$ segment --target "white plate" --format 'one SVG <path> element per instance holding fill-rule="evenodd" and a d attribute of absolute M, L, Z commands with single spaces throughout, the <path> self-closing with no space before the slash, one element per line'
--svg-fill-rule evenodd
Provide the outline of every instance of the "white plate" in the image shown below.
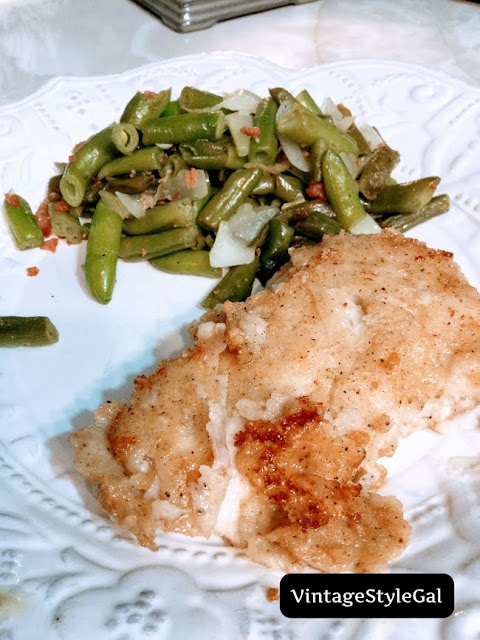
<path fill-rule="evenodd" d="M 94 302 L 85 292 L 81 271 L 84 250 L 60 244 L 55 255 L 38 250 L 19 252 L 14 247 L 2 216 L 0 223 L 0 314 L 49 315 L 60 331 L 60 343 L 43 349 L 5 350 L 0 351 L 0 590 L 20 597 L 17 614 L 0 621 L 1 640 L 59 639 L 137 640 L 141 638 L 231 640 L 294 640 L 302 638 L 395 638 L 473 638 L 480 627 L 480 514 L 478 466 L 460 474 L 451 463 L 452 456 L 465 456 L 473 463 L 480 455 L 480 435 L 467 420 L 455 434 L 420 433 L 402 443 L 392 464 L 389 488 L 403 501 L 415 534 L 407 551 L 391 568 L 398 571 L 446 571 L 455 578 L 457 615 L 446 620 L 328 620 L 288 621 L 265 596 L 265 585 L 276 584 L 279 577 L 244 559 L 220 542 L 160 534 L 157 554 L 137 546 L 105 518 L 73 469 L 65 435 L 74 428 L 91 422 L 93 410 L 105 399 L 129 398 L 135 374 L 152 371 L 158 359 L 177 352 L 186 341 L 186 325 L 201 313 L 197 303 L 213 283 L 207 280 L 161 274 L 145 264 L 120 264 L 113 300 L 106 308 Z M 403 180 L 434 174 L 442 176 L 441 190 L 450 193 L 454 204 L 450 213 L 415 230 L 414 235 L 436 247 L 452 250 L 472 283 L 480 283 L 480 224 L 479 91 L 450 77 L 413 65 L 382 61 L 338 62 L 297 72 L 277 67 L 265 61 L 235 54 L 223 53 L 168 60 L 115 76 L 91 78 L 58 78 L 24 101 L 0 109 L 0 173 L 3 192 L 13 187 L 34 205 L 40 203 L 55 160 L 65 160 L 74 144 L 116 119 L 135 90 L 172 88 L 175 96 L 186 83 L 218 92 L 244 87 L 265 95 L 268 87 L 282 85 L 294 92 L 306 87 L 320 102 L 327 95 L 349 106 L 359 121 L 373 123 L 403 156 L 396 176 Z M 36 265 L 41 270 L 36 278 L 26 278 L 25 267 Z"/>

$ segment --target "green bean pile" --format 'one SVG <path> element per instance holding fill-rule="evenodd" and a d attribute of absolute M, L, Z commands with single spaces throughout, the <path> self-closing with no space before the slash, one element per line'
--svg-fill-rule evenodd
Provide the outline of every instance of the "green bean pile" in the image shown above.
<path fill-rule="evenodd" d="M 117 260 L 134 261 L 145 260 L 160 271 L 212 277 L 220 279 L 202 304 L 207 309 L 227 300 L 242 301 L 250 295 L 256 277 L 263 285 L 288 259 L 290 247 L 318 243 L 325 234 L 337 234 L 342 230 L 353 233 L 374 233 L 387 226 L 403 232 L 449 209 L 449 198 L 445 195 L 433 197 L 440 178 L 428 177 L 400 185 L 390 176 L 401 157 L 378 136 L 373 142 L 356 124 L 346 106 L 336 105 L 333 113 L 323 112 L 305 89 L 296 97 L 283 88 L 270 89 L 270 95 L 244 106 L 254 94 L 235 92 L 243 105 L 237 109 L 234 100 L 186 86 L 174 101 L 170 90 L 136 93 L 126 106 L 120 119 L 77 146 L 61 174 L 51 179 L 48 191 L 48 218 L 55 234 L 76 245 L 87 237 L 85 276 L 91 295 L 104 305 L 110 301 L 115 283 Z M 246 259 L 220 265 L 212 259 L 217 239 L 245 206 L 254 214 L 267 210 L 268 218 L 257 218 L 243 239 Z M 26 202 L 14 194 L 6 194 L 6 213 L 16 242 L 21 249 L 39 246 L 44 238 Z M 199 178 L 205 180 L 201 190 L 197 187 Z"/>

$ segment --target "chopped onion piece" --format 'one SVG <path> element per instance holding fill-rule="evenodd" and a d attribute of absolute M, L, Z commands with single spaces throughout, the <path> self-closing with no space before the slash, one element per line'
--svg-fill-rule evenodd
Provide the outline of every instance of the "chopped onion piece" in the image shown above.
<path fill-rule="evenodd" d="M 237 153 L 238 153 L 239 157 L 243 157 L 248 155 L 251 137 L 242 132 L 242 128 L 246 126 L 249 127 L 253 126 L 253 116 L 247 113 L 242 113 L 237 111 L 226 116 L 226 121 L 233 139 Z"/>
<path fill-rule="evenodd" d="M 351 154 L 344 152 L 340 152 L 339 154 L 344 163 L 352 177 L 355 179 L 359 173 L 362 165 L 357 165 L 357 160 L 355 156 Z"/>
<path fill-rule="evenodd" d="M 164 150 L 168 150 L 172 148 L 173 146 L 173 144 L 169 143 L 156 143 L 156 146 L 161 149 Z"/>
<path fill-rule="evenodd" d="M 209 183 L 208 176 L 205 170 L 192 168 L 190 169 L 181 169 L 175 177 L 165 178 L 159 185 L 156 195 L 157 201 L 163 199 L 171 200 L 178 198 L 189 198 L 192 200 L 197 200 L 207 196 L 209 189 Z"/>
<path fill-rule="evenodd" d="M 329 98 L 327 98 L 323 107 L 324 114 L 331 117 L 334 125 L 343 131 L 347 131 L 350 126 L 354 123 L 354 116 L 347 116 L 343 115 L 334 102 Z"/>
<path fill-rule="evenodd" d="M 104 190 L 100 190 L 99 194 L 102 201 L 107 208 L 113 210 L 123 219 L 130 217 L 130 212 L 128 210 L 114 193 Z"/>
<path fill-rule="evenodd" d="M 220 224 L 215 241 L 209 255 L 211 267 L 227 267 L 249 263 L 255 258 L 255 247 L 252 243 L 266 224 L 280 211 L 277 207 L 269 206 L 254 208 L 249 202 L 239 206 L 236 212 L 228 221 L 224 221 Z"/>
<path fill-rule="evenodd" d="M 247 113 L 254 114 L 261 100 L 260 96 L 250 91 L 244 89 L 240 89 L 226 95 L 224 99 L 220 104 L 220 107 L 233 111 L 238 111 L 242 113 Z"/>
<path fill-rule="evenodd" d="M 380 134 L 375 128 L 367 124 L 363 124 L 358 127 L 361 133 L 365 139 L 371 150 L 374 151 L 383 140 Z"/>
<path fill-rule="evenodd" d="M 255 246 L 246 246 L 243 242 L 236 238 L 231 234 L 228 222 L 222 221 L 219 226 L 214 244 L 209 253 L 210 263 L 212 267 L 228 267 L 243 264 L 248 264 L 254 260 L 255 254 Z"/>
<path fill-rule="evenodd" d="M 230 231 L 233 236 L 248 245 L 252 243 L 258 235 L 263 227 L 279 212 L 279 208 L 272 206 L 267 206 L 258 208 L 254 208 L 251 204 L 246 203 L 239 206 L 236 212 L 228 222 Z"/>
<path fill-rule="evenodd" d="M 144 217 L 146 209 L 145 200 L 141 198 L 143 194 L 131 195 L 116 191 L 115 194 L 122 204 L 128 211 L 132 215 L 137 218 Z"/>
<path fill-rule="evenodd" d="M 372 234 L 381 232 L 381 227 L 377 223 L 370 215 L 367 214 L 362 218 L 349 229 L 350 233 L 355 234 Z"/>

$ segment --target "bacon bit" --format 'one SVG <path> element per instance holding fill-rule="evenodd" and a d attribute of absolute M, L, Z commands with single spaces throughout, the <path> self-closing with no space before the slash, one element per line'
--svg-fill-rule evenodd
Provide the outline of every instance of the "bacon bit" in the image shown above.
<path fill-rule="evenodd" d="M 74 154 L 72 154 L 68 156 L 69 163 L 70 162 L 74 162 L 76 158 L 76 155 Z"/>
<path fill-rule="evenodd" d="M 377 149 L 382 148 L 387 146 L 385 141 L 382 140 L 382 141 L 378 143 L 377 147 L 376 147 Z"/>
<path fill-rule="evenodd" d="M 76 144 L 75 145 L 72 150 L 72 154 L 75 154 L 85 143 L 85 141 L 81 141 Z"/>
<path fill-rule="evenodd" d="M 62 200 L 59 201 L 54 204 L 55 211 L 62 213 L 66 213 L 70 210 L 70 206 L 66 201 Z"/>
<path fill-rule="evenodd" d="M 324 186 L 322 182 L 317 182 L 319 183 L 314 183 L 310 185 L 306 188 L 306 193 L 309 198 L 316 199 L 326 202 L 327 201 L 326 192 Z"/>
<path fill-rule="evenodd" d="M 277 601 L 279 598 L 279 592 L 278 588 L 270 587 L 269 589 L 268 587 L 266 594 L 266 598 L 271 602 Z"/>
<path fill-rule="evenodd" d="M 48 196 L 42 202 L 34 215 L 35 219 L 45 238 L 50 237 L 52 230 L 50 218 L 48 212 Z"/>
<path fill-rule="evenodd" d="M 40 247 L 40 249 L 54 253 L 56 252 L 58 243 L 58 238 L 54 237 L 53 237 L 48 240 L 45 241 Z"/>
<path fill-rule="evenodd" d="M 302 156 L 307 159 L 311 156 L 311 152 L 305 149 L 303 150 L 302 151 Z"/>
<path fill-rule="evenodd" d="M 26 268 L 26 272 L 27 276 L 32 277 L 37 276 L 39 272 L 39 271 L 38 267 L 34 266 Z"/>
<path fill-rule="evenodd" d="M 147 90 L 148 91 L 144 91 L 143 94 L 146 97 L 152 99 L 156 97 L 157 95 L 157 93 Z"/>
<path fill-rule="evenodd" d="M 193 189 L 197 186 L 198 182 L 198 175 L 197 171 L 193 166 L 191 169 L 186 172 L 186 185 L 189 189 Z"/>
<path fill-rule="evenodd" d="M 136 177 L 137 173 L 135 169 L 132 169 L 129 175 L 130 178 Z"/>
<path fill-rule="evenodd" d="M 352 115 L 351 111 L 341 103 L 340 103 L 336 105 L 341 114 L 348 117 Z"/>
<path fill-rule="evenodd" d="M 14 207 L 19 207 L 21 203 L 17 196 L 11 193 L 5 193 L 5 199 L 8 204 Z"/>
<path fill-rule="evenodd" d="M 143 248 L 142 247 L 141 252 L 142 257 L 145 257 L 147 254 L 147 252 L 145 248 Z"/>
<path fill-rule="evenodd" d="M 435 191 L 438 185 L 433 181 L 429 183 L 429 188 L 433 191 Z"/>
<path fill-rule="evenodd" d="M 261 131 L 260 127 L 256 126 L 243 126 L 240 131 L 244 134 L 251 137 L 257 138 L 261 135 Z"/>

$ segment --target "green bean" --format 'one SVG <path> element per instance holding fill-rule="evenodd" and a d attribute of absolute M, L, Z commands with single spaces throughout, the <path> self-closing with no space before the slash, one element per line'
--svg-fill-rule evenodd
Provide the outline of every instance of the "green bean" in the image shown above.
<path fill-rule="evenodd" d="M 256 187 L 252 190 L 251 195 L 253 196 L 257 196 L 273 194 L 275 191 L 275 180 L 274 176 L 270 175 L 264 175 L 260 180 Z"/>
<path fill-rule="evenodd" d="M 417 211 L 422 208 L 431 200 L 440 181 L 440 177 L 428 177 L 406 183 L 387 185 L 379 192 L 376 198 L 367 205 L 367 211 L 374 213 L 411 213 Z"/>
<path fill-rule="evenodd" d="M 174 115 L 179 115 L 181 112 L 178 102 L 178 100 L 173 100 L 175 101 L 170 101 L 164 111 L 162 112 L 161 117 L 166 117 Z"/>
<path fill-rule="evenodd" d="M 162 178 L 169 177 L 174 177 L 183 169 L 187 170 L 191 168 L 185 161 L 180 153 L 174 152 L 167 156 L 164 156 L 165 160 L 161 167 L 159 173 Z"/>
<path fill-rule="evenodd" d="M 183 144 L 179 146 L 180 153 L 188 165 L 201 169 L 209 170 L 232 169 L 238 169 L 242 167 L 245 160 L 239 157 L 235 147 L 230 138 L 222 138 L 217 141 L 204 140 L 202 139 L 187 144 Z"/>
<path fill-rule="evenodd" d="M 335 218 L 335 214 L 333 210 L 327 203 L 322 200 L 308 200 L 310 201 L 301 202 L 284 209 L 280 217 L 286 222 L 292 224 L 306 219 L 313 214 L 318 213 L 331 218 Z"/>
<path fill-rule="evenodd" d="M 132 171 L 138 172 L 158 170 L 159 166 L 159 159 L 163 156 L 164 152 L 156 146 L 142 148 L 129 155 L 120 157 L 113 160 L 104 165 L 100 170 L 98 174 L 98 179 L 115 175 L 128 174 Z"/>
<path fill-rule="evenodd" d="M 100 191 L 103 189 L 103 185 L 102 181 L 98 180 L 97 178 L 93 178 L 85 192 L 80 206 L 90 206 L 95 204 L 98 200 Z"/>
<path fill-rule="evenodd" d="M 295 233 L 306 237 L 313 240 L 320 241 L 324 235 L 336 235 L 341 232 L 342 227 L 336 219 L 324 214 L 320 212 L 314 212 L 306 219 L 297 223 L 295 227 Z"/>
<path fill-rule="evenodd" d="M 53 231 L 57 237 L 66 239 L 71 244 L 79 244 L 83 239 L 84 232 L 83 231 L 82 226 L 77 217 L 72 216 L 69 212 L 58 212 L 55 207 L 55 203 L 52 202 L 48 204 L 48 212 Z"/>
<path fill-rule="evenodd" d="M 371 153 L 371 150 L 369 145 L 365 138 L 361 132 L 358 128 L 354 122 L 347 130 L 347 134 L 353 139 L 354 139 L 357 144 L 358 148 L 358 155 L 367 155 Z"/>
<path fill-rule="evenodd" d="M 170 143 L 173 144 L 189 142 L 200 139 L 217 140 L 221 138 L 225 129 L 225 116 L 222 111 L 213 113 L 187 113 L 175 116 L 165 117 L 148 123 L 142 128 L 143 138 L 143 144 L 146 145 Z"/>
<path fill-rule="evenodd" d="M 296 100 L 314 114 L 318 116 L 323 117 L 323 112 L 318 106 L 313 98 L 308 91 L 304 89 L 296 96 Z"/>
<path fill-rule="evenodd" d="M 131 124 L 137 128 L 141 129 L 145 123 L 158 117 L 166 110 L 170 103 L 171 89 L 167 89 L 158 93 L 148 92 L 137 92 L 128 103 L 120 119 L 120 123 L 127 123 Z"/>
<path fill-rule="evenodd" d="M 155 258 L 149 262 L 156 268 L 167 273 L 202 276 L 216 278 L 220 278 L 222 274 L 222 268 L 215 268 L 210 265 L 209 251 L 205 250 L 186 250 Z"/>
<path fill-rule="evenodd" d="M 169 202 L 169 203 L 151 208 L 142 217 L 126 219 L 123 224 L 123 231 L 129 235 L 143 235 L 171 229 L 191 226 L 195 222 L 196 212 L 189 198 L 182 198 L 184 199 Z"/>
<path fill-rule="evenodd" d="M 294 228 L 277 216 L 270 221 L 268 238 L 260 256 L 260 262 L 259 279 L 264 285 L 273 275 L 289 258 L 288 250 L 291 244 L 294 234 Z"/>
<path fill-rule="evenodd" d="M 5 196 L 5 202 L 4 204 L 10 229 L 19 249 L 24 250 L 41 246 L 45 240 L 42 232 L 36 221 L 29 204 L 25 199 L 16 194 L 8 193 Z"/>
<path fill-rule="evenodd" d="M 231 174 L 227 179 L 219 192 L 215 194 L 205 207 L 198 217 L 198 223 L 207 230 L 216 231 L 221 221 L 227 220 L 234 214 L 237 209 L 250 195 L 252 191 L 258 184 L 263 174 L 262 170 L 258 168 L 252 168 L 250 169 L 240 169 Z"/>
<path fill-rule="evenodd" d="M 132 154 L 138 146 L 139 142 L 139 135 L 137 129 L 132 125 L 128 123 L 114 123 L 112 130 L 112 141 L 120 153 L 127 155 Z"/>
<path fill-rule="evenodd" d="M 109 126 L 91 137 L 78 148 L 74 155 L 74 159 L 67 165 L 60 181 L 60 190 L 65 201 L 72 206 L 77 206 L 81 204 L 90 182 L 94 176 L 96 176 L 101 167 L 120 154 L 112 140 L 112 126 Z"/>
<path fill-rule="evenodd" d="M 275 194 L 285 202 L 292 202 L 300 199 L 304 199 L 303 184 L 301 180 L 294 176 L 290 176 L 283 174 L 275 176 Z"/>
<path fill-rule="evenodd" d="M 398 164 L 400 160 L 400 156 L 398 152 L 390 148 L 388 145 L 384 144 L 377 148 L 363 168 L 360 178 L 358 182 L 360 191 L 367 199 L 371 200 L 375 199 L 378 194 L 386 185 L 392 171 Z"/>
<path fill-rule="evenodd" d="M 95 299 L 104 304 L 108 303 L 111 299 L 115 282 L 116 268 L 119 252 L 123 222 L 121 217 L 115 212 L 105 206 L 100 200 L 95 209 L 91 224 L 87 245 L 85 265 L 85 275 L 87 284 L 91 293 Z"/>
<path fill-rule="evenodd" d="M 287 100 L 289 107 L 287 111 L 277 118 L 277 132 L 304 146 L 311 146 L 314 142 L 320 138 L 324 139 L 329 148 L 337 152 L 344 152 L 358 155 L 358 147 L 356 142 L 347 134 L 323 118 L 318 117 L 298 102 L 289 94 L 283 90 L 278 89 L 274 89 L 270 91 L 274 98 L 278 97 L 282 101 Z"/>
<path fill-rule="evenodd" d="M 341 226 L 348 231 L 354 231 L 357 224 L 368 217 L 359 199 L 357 188 L 351 175 L 340 156 L 330 149 L 324 153 L 322 164 L 322 171 L 324 180 L 324 184 L 328 199 Z"/>
<path fill-rule="evenodd" d="M 132 262 L 148 260 L 187 249 L 192 249 L 199 246 L 201 239 L 200 231 L 195 224 L 189 227 L 173 229 L 159 233 L 126 237 L 122 238 L 120 245 L 120 250 L 119 254 L 121 258 L 128 262 Z"/>
<path fill-rule="evenodd" d="M 278 152 L 278 141 L 275 129 L 275 120 L 277 109 L 277 103 L 271 98 L 265 98 L 258 105 L 254 120 L 254 126 L 259 127 L 260 131 L 258 138 L 252 137 L 250 141 L 248 157 L 249 162 L 252 162 L 266 165 L 270 165 L 274 163 Z"/>
<path fill-rule="evenodd" d="M 328 147 L 328 146 L 323 138 L 320 138 L 314 142 L 310 150 L 310 171 L 309 178 L 311 184 L 318 183 L 322 182 L 322 162 L 323 156 Z"/>
<path fill-rule="evenodd" d="M 106 177 L 107 183 L 105 188 L 110 191 L 119 191 L 129 195 L 142 193 L 149 188 L 158 186 L 158 177 L 150 173 L 141 173 L 131 177 Z M 103 186 L 100 181 L 100 186 Z"/>
<path fill-rule="evenodd" d="M 178 100 L 178 104 L 181 110 L 188 112 L 198 110 L 204 110 L 219 104 L 223 99 L 221 96 L 189 86 L 185 86 L 182 90 Z"/>
<path fill-rule="evenodd" d="M 444 194 L 433 198 L 422 208 L 415 212 L 389 216 L 379 221 L 381 228 L 392 228 L 404 233 L 414 227 L 432 218 L 445 213 L 450 209 L 450 199 L 448 195 Z"/>
<path fill-rule="evenodd" d="M 0 318 L 0 347 L 37 346 L 43 346 L 58 343 L 59 335 L 57 330 L 48 317 L 42 316 L 25 317 L 17 316 L 4 316 Z"/>
<path fill-rule="evenodd" d="M 258 256 L 249 264 L 231 267 L 227 273 L 201 303 L 203 307 L 209 309 L 214 308 L 217 304 L 221 304 L 228 300 L 233 302 L 244 301 L 250 295 L 255 277 L 256 277 L 260 264 L 260 259 Z"/>

